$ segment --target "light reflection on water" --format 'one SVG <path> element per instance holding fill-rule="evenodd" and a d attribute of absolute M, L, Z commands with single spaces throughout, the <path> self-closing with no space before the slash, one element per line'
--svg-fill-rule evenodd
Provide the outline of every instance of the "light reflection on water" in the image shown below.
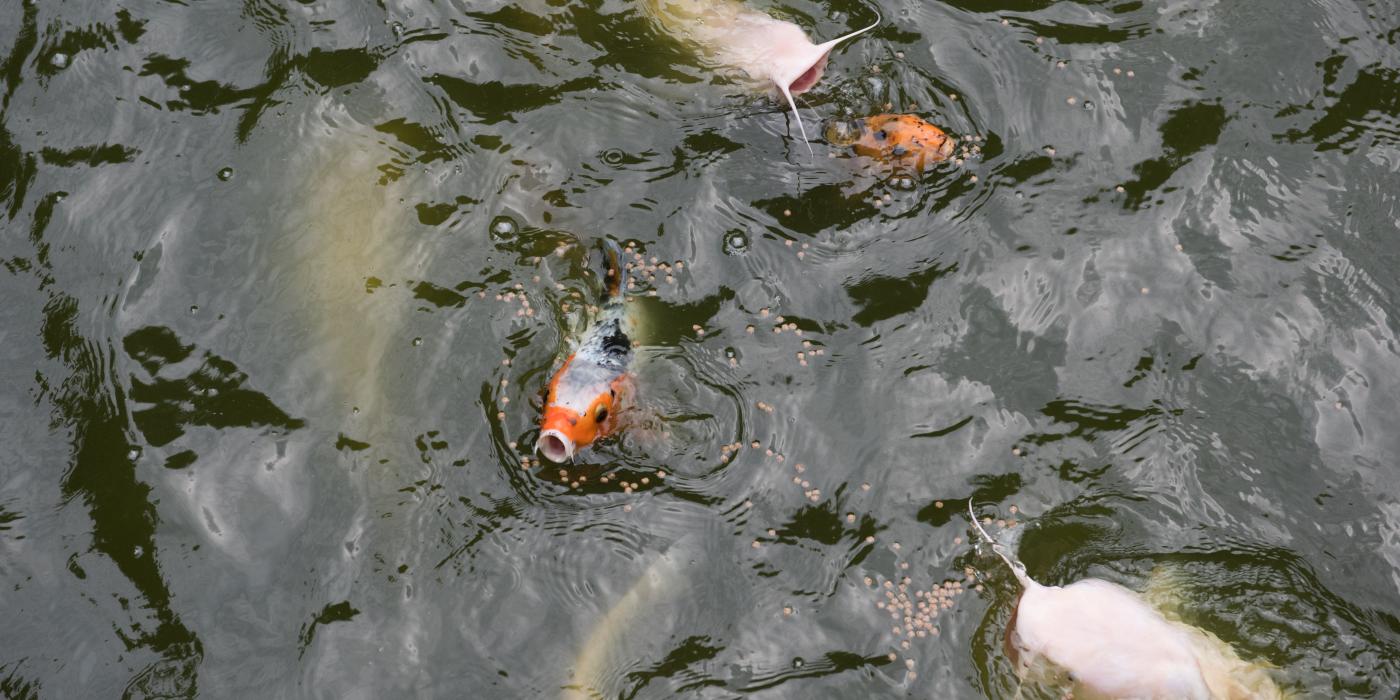
<path fill-rule="evenodd" d="M 835 54 L 803 117 L 845 118 L 910 107 L 979 151 L 913 181 L 821 143 L 809 158 L 781 104 L 736 90 L 628 5 L 247 2 L 238 6 L 17 4 L 0 12 L 5 91 L 0 180 L 8 223 L 2 249 L 5 465 L 0 467 L 0 570 L 12 632 L 0 648 L 0 686 L 12 695 L 418 695 L 670 697 L 917 694 L 1010 697 L 1017 689 L 1000 645 L 1015 589 L 967 545 L 966 499 L 1020 517 L 1018 550 L 1036 580 L 1058 584 L 1096 575 L 1141 590 L 1169 571 L 1180 618 L 1220 636 L 1300 695 L 1387 697 L 1397 686 L 1396 586 L 1400 587 L 1393 435 L 1397 366 L 1392 231 L 1399 222 L 1394 16 L 1383 4 L 1121 3 L 763 4 L 831 37 L 878 9 L 886 24 Z M 597 241 L 608 236 L 674 267 L 639 287 L 632 305 L 646 326 L 632 427 L 561 474 L 530 461 L 543 388 L 600 292 Z M 979 583 L 938 617 L 939 634 L 902 647 L 876 604 L 884 581 L 920 587 Z"/>

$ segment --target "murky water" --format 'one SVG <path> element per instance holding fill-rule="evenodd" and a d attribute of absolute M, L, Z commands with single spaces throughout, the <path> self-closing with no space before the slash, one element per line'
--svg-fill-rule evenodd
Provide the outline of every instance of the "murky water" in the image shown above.
<path fill-rule="evenodd" d="M 1007 531 L 1036 579 L 1063 584 L 1092 574 L 1144 591 L 1168 581 L 1174 614 L 1217 635 L 1299 697 L 1395 697 L 1400 679 L 1400 283 L 1400 10 L 1385 0 L 1086 2 L 757 2 L 825 39 L 884 17 L 879 29 L 840 49 L 803 107 L 806 120 L 910 110 L 956 134 L 969 157 L 909 179 L 819 142 L 810 157 L 782 105 L 719 78 L 629 2 L 11 0 L 0 6 L 2 249 L 0 344 L 0 693 L 8 697 L 1011 697 L 1017 682 L 1000 640 L 1016 594 L 1008 572 L 968 548 L 967 499 L 1018 523 Z M 629 428 L 562 472 L 531 455 L 544 386 L 601 290 L 599 240 L 629 241 L 658 272 L 642 279 L 633 304 L 646 328 Z M 909 639 L 876 603 L 907 576 L 909 591 L 939 587 L 938 633 Z"/>

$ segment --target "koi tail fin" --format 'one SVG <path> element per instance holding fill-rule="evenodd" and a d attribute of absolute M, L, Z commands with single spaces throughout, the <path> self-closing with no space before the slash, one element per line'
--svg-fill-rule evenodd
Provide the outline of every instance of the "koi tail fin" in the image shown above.
<path fill-rule="evenodd" d="M 621 298 L 627 288 L 629 273 L 627 269 L 623 252 L 618 243 L 610 239 L 604 239 L 604 246 L 606 254 L 607 272 L 607 286 L 609 298 Z"/>
<path fill-rule="evenodd" d="M 1023 564 L 1012 555 L 1008 553 L 1003 545 L 989 535 L 979 521 L 971 499 L 969 499 L 968 508 L 971 522 L 979 535 L 1008 566 L 1023 588 L 1030 588 L 1036 585 L 1026 572 Z"/>

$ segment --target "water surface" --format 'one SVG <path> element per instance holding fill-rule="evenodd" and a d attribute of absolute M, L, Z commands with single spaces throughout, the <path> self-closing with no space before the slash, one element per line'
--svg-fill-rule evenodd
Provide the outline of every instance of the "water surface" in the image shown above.
<path fill-rule="evenodd" d="M 811 157 L 779 102 L 742 92 L 626 2 L 12 0 L 0 9 L 0 203 L 3 207 L 0 397 L 0 692 L 9 697 L 1012 697 L 1017 683 L 1000 641 L 1015 595 L 1008 572 L 968 548 L 967 499 L 1018 523 L 1007 531 L 1035 579 L 1051 584 L 1097 575 L 1141 591 L 1168 586 L 1176 615 L 1217 635 L 1301 697 L 1393 697 L 1400 686 L 1400 343 L 1400 50 L 1400 13 L 1385 1 L 939 2 L 753 2 L 825 39 L 884 17 L 879 29 L 840 49 L 803 108 L 808 121 L 911 110 L 957 135 L 968 157 L 909 179 L 820 142 Z M 627 241 L 650 267 L 633 301 L 647 328 L 630 428 L 565 470 L 537 465 L 531 453 L 544 386 L 601 293 L 599 240 Z M 911 589 L 964 583 L 931 635 L 902 646 L 878 600 L 907 576 Z"/>

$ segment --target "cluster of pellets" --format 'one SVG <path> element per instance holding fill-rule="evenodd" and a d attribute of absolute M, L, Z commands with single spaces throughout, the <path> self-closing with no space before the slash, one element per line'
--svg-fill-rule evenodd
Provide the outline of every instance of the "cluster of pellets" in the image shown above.
<path fill-rule="evenodd" d="M 973 134 L 959 138 L 953 160 L 955 165 L 963 165 L 968 161 L 980 157 L 982 153 L 982 147 L 986 140 L 985 136 L 978 134 Z M 976 183 L 978 177 L 972 174 L 971 180 Z"/>
<path fill-rule="evenodd" d="M 524 290 L 523 283 L 516 282 L 513 287 L 495 294 L 495 301 L 511 304 L 518 304 L 515 314 L 516 317 L 533 317 L 535 312 Z M 477 293 L 478 298 L 486 299 L 488 292 L 480 289 Z M 539 282 L 539 277 L 535 276 L 535 281 Z"/>
<path fill-rule="evenodd" d="M 720 446 L 721 460 L 727 462 L 731 460 L 745 448 L 744 444 L 739 441 Z M 780 452 L 775 451 L 771 448 L 764 448 L 764 456 L 775 460 L 776 462 L 781 463 L 785 461 L 786 456 Z M 747 447 L 754 450 L 762 449 L 762 444 L 757 440 L 752 440 Z"/>
<path fill-rule="evenodd" d="M 806 251 L 810 249 L 810 244 L 805 242 L 804 241 L 796 252 L 796 257 L 800 260 L 805 258 Z M 795 242 L 788 238 L 785 242 L 786 247 L 791 248 L 795 247 Z"/>
<path fill-rule="evenodd" d="M 502 367 L 510 367 L 512 363 L 511 358 L 507 357 L 502 360 Z M 505 420 L 506 414 L 504 410 L 499 410 L 496 415 L 498 420 Z M 503 394 L 500 398 L 502 405 L 509 405 L 509 397 Z M 503 390 L 508 384 L 508 380 L 503 378 L 501 381 L 501 386 Z M 515 442 L 511 442 L 510 445 L 513 450 L 516 446 Z"/>
<path fill-rule="evenodd" d="M 520 455 L 519 464 L 520 469 L 526 471 L 544 466 L 542 460 L 532 454 Z M 509 378 L 501 378 L 498 382 L 502 393 L 499 399 L 502 406 L 510 405 L 510 398 L 504 393 L 509 384 Z M 511 367 L 513 362 L 510 356 L 502 359 L 501 366 L 505 368 Z M 496 414 L 497 420 L 504 421 L 507 415 L 505 410 L 498 410 Z M 508 447 L 513 451 L 518 450 L 518 443 L 513 440 L 508 443 Z M 505 294 L 497 294 L 498 299 L 505 300 Z M 519 295 L 523 298 L 523 292 Z"/>
<path fill-rule="evenodd" d="M 772 334 L 780 336 L 786 333 L 790 333 L 797 338 L 801 338 L 801 349 L 795 351 L 795 358 L 799 366 L 805 367 L 809 365 L 809 358 L 825 355 L 825 348 L 815 344 L 809 339 L 803 338 L 805 332 L 795 322 L 791 321 L 780 315 L 774 316 L 770 308 L 766 307 L 759 310 L 758 316 L 762 319 L 773 318 Z M 756 334 L 757 326 L 751 323 L 745 327 L 745 332 L 750 335 Z M 737 360 L 731 356 L 730 361 L 731 366 L 737 366 Z"/>
<path fill-rule="evenodd" d="M 822 493 L 820 489 L 813 486 L 809 480 L 803 477 L 806 468 L 804 464 L 800 463 L 795 463 L 794 468 L 795 474 L 792 478 L 792 482 L 803 489 L 803 494 L 805 499 L 815 503 L 820 501 Z"/>
<path fill-rule="evenodd" d="M 634 242 L 628 242 L 624 249 L 624 254 L 631 257 L 624 266 L 631 274 L 625 291 L 635 291 L 640 280 L 650 287 L 656 285 L 658 278 L 670 286 L 677 283 L 676 276 L 684 270 L 685 266 L 684 262 L 679 260 L 672 262 L 663 261 L 655 256 L 647 257 Z M 646 295 L 656 297 L 658 293 L 655 288 L 645 290 Z"/>
<path fill-rule="evenodd" d="M 875 607 L 881 612 L 887 614 L 891 623 L 890 636 L 896 648 L 888 652 L 888 660 L 897 663 L 902 655 L 906 672 L 906 681 L 917 679 L 916 662 L 913 646 L 918 640 L 941 635 L 936 621 L 941 614 L 952 610 L 960 597 L 969 590 L 982 590 L 981 584 L 976 582 L 975 571 L 966 567 L 963 578 L 950 579 L 924 587 L 915 586 L 911 577 L 906 575 L 895 579 L 886 579 L 878 583 L 874 577 L 864 577 L 865 586 L 875 592 Z M 903 562 L 900 567 L 907 570 L 907 562 Z"/>
<path fill-rule="evenodd" d="M 726 463 L 734 458 L 743 448 L 743 443 L 739 441 L 735 441 L 721 446 L 721 460 Z"/>
<path fill-rule="evenodd" d="M 651 478 L 643 476 L 639 480 L 630 482 L 625 480 L 619 480 L 618 483 L 623 488 L 623 492 L 629 495 L 651 484 Z M 663 479 L 666 473 L 660 469 L 655 472 L 658 480 Z M 609 476 L 605 475 L 600 478 L 600 483 L 607 484 L 610 480 Z"/>
<path fill-rule="evenodd" d="M 863 581 L 866 587 L 875 593 L 875 608 L 888 616 L 891 623 L 889 636 L 896 648 L 887 653 L 890 662 L 897 662 L 903 657 L 907 681 L 917 678 L 914 645 L 921 639 L 941 636 L 937 621 L 939 616 L 953 610 L 959 598 L 969 591 L 983 592 L 984 588 L 973 567 L 963 567 L 961 577 L 951 577 L 926 587 L 916 586 L 909 574 L 881 580 L 871 576 L 864 577 Z M 994 523 L 1001 529 L 1017 527 L 1017 520 L 983 517 L 983 523 L 987 525 Z M 903 572 L 909 569 L 909 562 L 901 561 L 898 566 Z M 964 540 L 960 535 L 954 538 L 953 545 L 961 545 Z M 1008 509 L 1013 516 L 1019 512 L 1014 504 Z M 893 543 L 890 548 L 898 553 L 901 545 Z M 940 509 L 944 507 L 943 501 L 935 501 L 934 506 Z M 854 519 L 853 513 L 847 515 L 848 522 Z"/>
<path fill-rule="evenodd" d="M 596 483 L 603 485 L 615 484 L 628 496 L 658 483 L 668 475 L 664 470 L 654 470 L 655 483 L 651 476 L 633 477 L 633 480 L 605 473 L 596 477 Z M 566 468 L 560 468 L 557 472 L 557 480 L 561 485 L 565 485 L 572 490 L 578 490 L 586 486 L 589 482 L 588 475 L 577 470 L 573 472 Z M 540 458 L 535 458 L 533 462 L 535 466 L 541 466 Z M 528 458 L 522 458 L 522 468 L 528 459 Z"/>

